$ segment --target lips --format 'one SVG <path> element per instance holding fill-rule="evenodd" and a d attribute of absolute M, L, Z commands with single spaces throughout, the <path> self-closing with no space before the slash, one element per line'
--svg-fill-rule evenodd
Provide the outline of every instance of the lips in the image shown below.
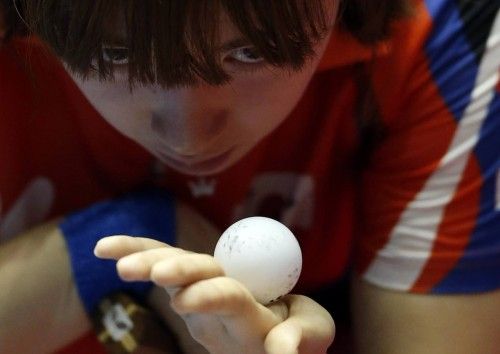
<path fill-rule="evenodd" d="M 161 159 L 170 166 L 179 171 L 191 174 L 205 174 L 217 172 L 220 168 L 224 166 L 226 161 L 228 160 L 235 148 L 230 149 L 218 154 L 209 156 L 208 157 L 198 156 L 177 155 L 171 156 L 160 151 L 158 153 Z"/>

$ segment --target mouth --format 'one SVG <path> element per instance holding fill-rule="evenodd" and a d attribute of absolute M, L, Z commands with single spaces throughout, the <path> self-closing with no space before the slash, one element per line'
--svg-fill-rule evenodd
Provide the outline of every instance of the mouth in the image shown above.
<path fill-rule="evenodd" d="M 158 154 L 162 161 L 179 171 L 191 174 L 206 174 L 218 172 L 225 164 L 229 159 L 235 149 L 234 147 L 221 153 L 205 157 L 201 156 L 185 156 L 181 155 L 171 156 L 159 151 Z"/>

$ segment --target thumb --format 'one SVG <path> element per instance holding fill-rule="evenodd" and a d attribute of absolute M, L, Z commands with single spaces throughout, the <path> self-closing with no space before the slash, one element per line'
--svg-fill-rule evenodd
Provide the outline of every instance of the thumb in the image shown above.
<path fill-rule="evenodd" d="M 335 333 L 335 325 L 333 319 L 327 311 L 317 303 L 311 299 L 307 297 L 299 295 L 288 295 L 281 300 L 288 306 L 288 315 L 286 319 L 271 330 L 268 334 L 265 340 L 265 348 L 268 354 L 286 353 L 287 354 L 321 354 L 326 353 L 327 349 L 333 341 Z"/>
<path fill-rule="evenodd" d="M 299 354 L 298 348 L 302 339 L 302 327 L 292 319 L 288 319 L 274 327 L 267 335 L 264 344 L 265 349 L 267 354 Z"/>

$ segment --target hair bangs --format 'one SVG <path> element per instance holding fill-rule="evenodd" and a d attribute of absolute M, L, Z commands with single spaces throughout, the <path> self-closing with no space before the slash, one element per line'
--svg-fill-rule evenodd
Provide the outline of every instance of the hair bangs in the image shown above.
<path fill-rule="evenodd" d="M 115 66 L 103 56 L 103 47 L 117 45 L 128 49 L 128 75 L 130 84 L 159 84 L 166 87 L 191 85 L 201 80 L 212 85 L 220 85 L 229 81 L 230 77 L 223 68 L 220 49 L 220 17 L 224 12 L 240 33 L 270 65 L 300 69 L 313 51 L 314 43 L 328 30 L 322 0 L 248 0 L 242 1 L 228 0 L 46 0 L 23 0 L 24 10 L 32 31 L 44 39 L 73 71 L 85 77 L 96 70 L 101 79 L 113 79 Z"/>
<path fill-rule="evenodd" d="M 99 67 L 102 78 L 111 75 L 112 69 L 103 59 L 102 50 L 105 35 L 108 24 L 116 9 L 116 1 L 109 0 L 105 1 L 99 0 L 93 2 L 83 1 L 39 0 L 35 1 L 23 1 L 23 10 L 28 20 L 29 30 L 35 33 L 50 45 L 57 55 L 63 59 L 70 69 L 85 76 L 95 67 Z"/>
<path fill-rule="evenodd" d="M 328 27 L 326 18 L 327 14 L 323 6 L 324 1 L 299 0 L 291 1 L 268 1 L 264 0 L 242 1 L 229 1 L 223 1 L 224 8 L 243 36 L 253 44 L 265 60 L 273 65 L 281 66 L 283 65 L 290 66 L 294 69 L 299 69 L 313 52 L 314 43 L 326 33 Z"/>

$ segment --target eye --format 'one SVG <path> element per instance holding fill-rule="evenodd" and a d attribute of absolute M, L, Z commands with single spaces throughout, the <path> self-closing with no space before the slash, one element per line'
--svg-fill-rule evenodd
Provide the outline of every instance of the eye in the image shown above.
<path fill-rule="evenodd" d="M 246 64 L 252 64 L 261 63 L 265 61 L 265 60 L 258 52 L 254 47 L 249 46 L 247 47 L 243 47 L 233 50 L 229 55 L 230 58 Z"/>
<path fill-rule="evenodd" d="M 102 51 L 103 59 L 107 62 L 111 63 L 115 65 L 124 65 L 129 63 L 129 51 L 127 47 L 111 46 L 103 46 Z"/>

